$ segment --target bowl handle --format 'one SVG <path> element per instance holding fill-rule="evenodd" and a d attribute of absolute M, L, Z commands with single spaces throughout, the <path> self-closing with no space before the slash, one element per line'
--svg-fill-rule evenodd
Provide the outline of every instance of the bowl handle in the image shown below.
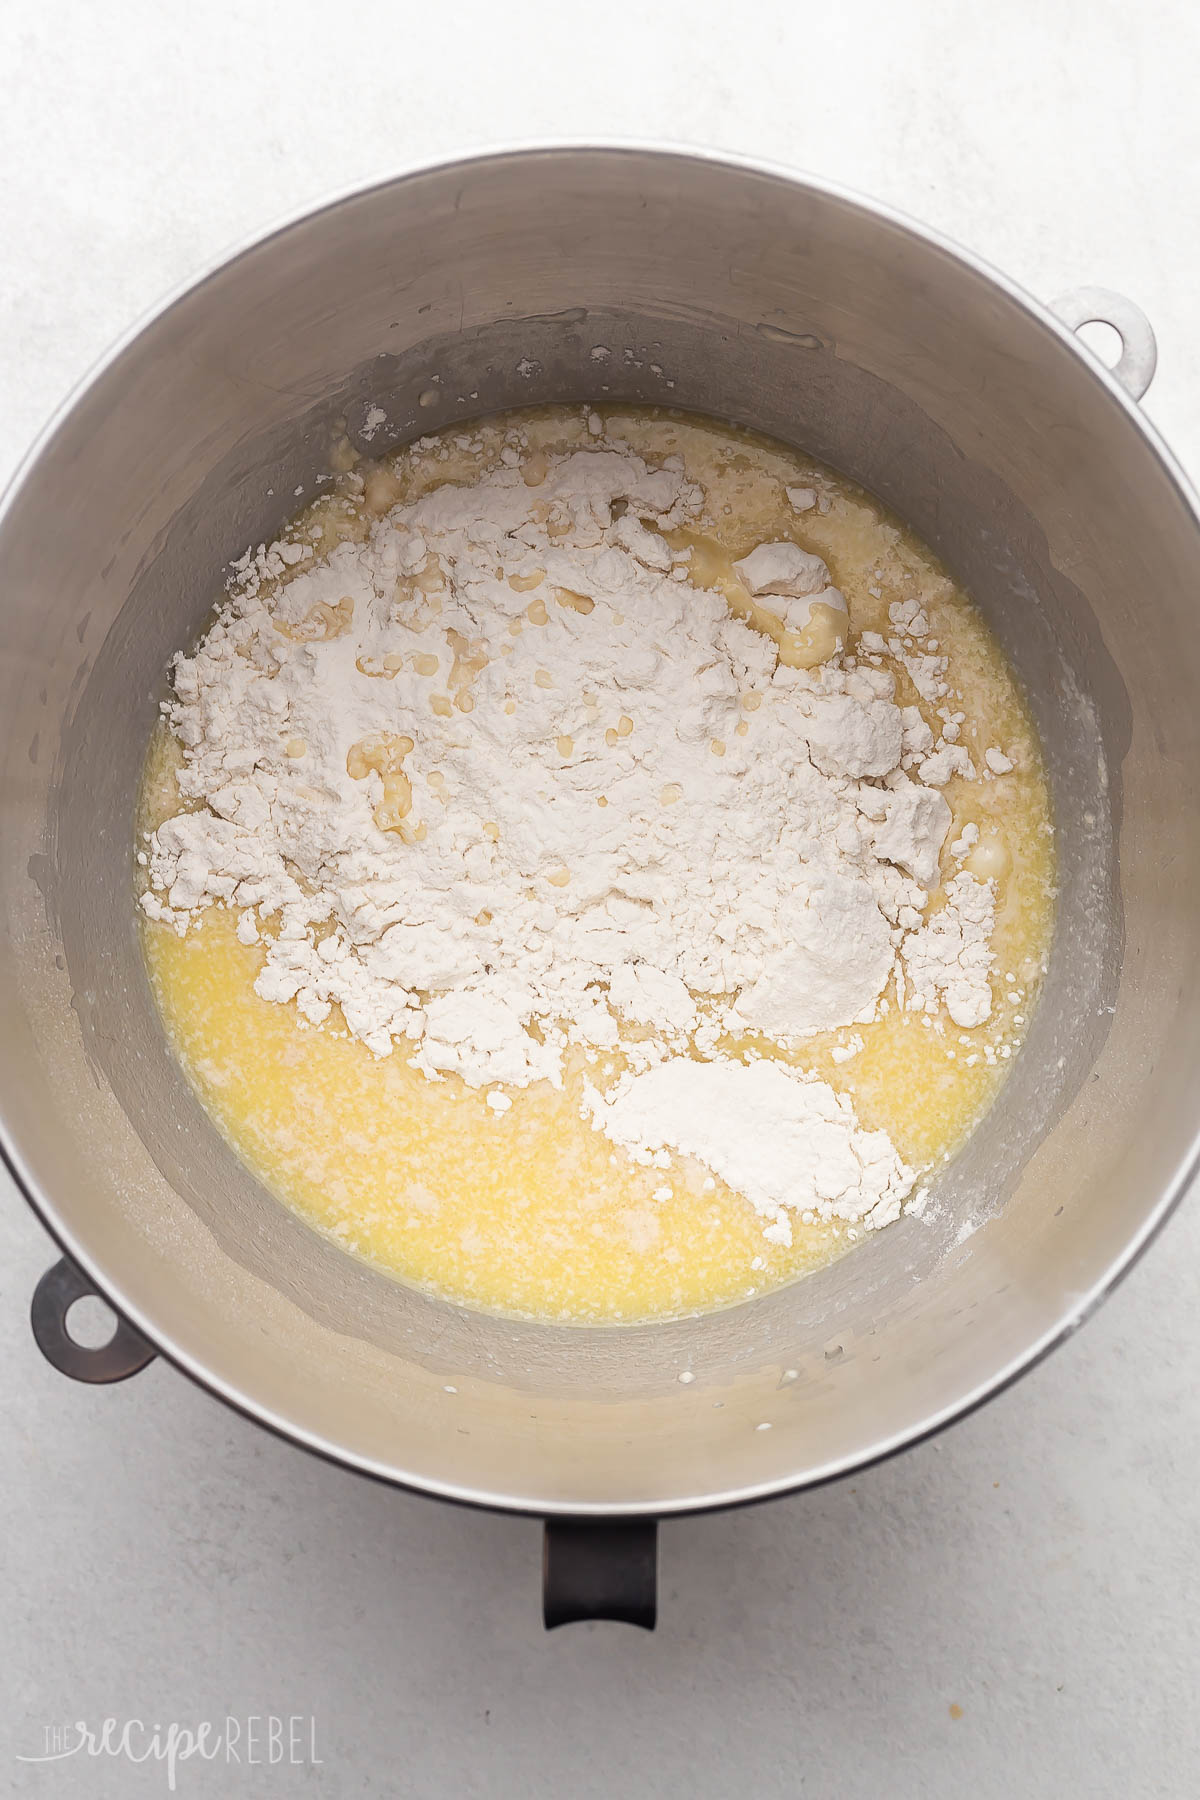
<path fill-rule="evenodd" d="M 1116 331 L 1122 342 L 1121 356 L 1109 371 L 1135 401 L 1140 400 L 1149 387 L 1156 369 L 1157 349 L 1155 334 L 1146 316 L 1136 304 L 1116 291 L 1090 285 L 1065 293 L 1050 303 L 1050 310 L 1075 333 L 1086 323 L 1106 323 Z"/>
<path fill-rule="evenodd" d="M 65 1257 L 45 1272 L 35 1288 L 31 1304 L 31 1326 L 38 1348 L 55 1369 L 73 1379 L 90 1383 L 108 1383 L 122 1380 L 140 1371 L 157 1355 L 156 1350 L 127 1320 L 116 1314 L 116 1328 L 110 1340 L 99 1347 L 87 1347 L 76 1342 L 67 1329 L 67 1314 L 77 1300 L 88 1297 L 105 1298 L 69 1259 Z"/>
<path fill-rule="evenodd" d="M 657 1519 L 600 1517 L 596 1518 L 550 1518 L 545 1522 L 543 1568 L 543 1613 L 546 1629 L 578 1621 L 605 1619 L 655 1629 L 657 1606 Z"/>

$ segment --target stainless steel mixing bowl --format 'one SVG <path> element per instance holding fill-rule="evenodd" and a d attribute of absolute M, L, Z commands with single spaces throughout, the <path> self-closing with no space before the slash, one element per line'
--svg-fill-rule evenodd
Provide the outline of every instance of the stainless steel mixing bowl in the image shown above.
<path fill-rule="evenodd" d="M 638 148 L 543 148 L 424 168 L 322 207 L 218 265 L 119 345 L 54 423 L 11 489 L 0 522 L 0 631 L 4 832 L 0 1079 L 6 1154 L 19 1182 L 72 1261 L 40 1295 L 41 1341 L 72 1371 L 100 1378 L 136 1364 L 142 1339 L 250 1416 L 347 1465 L 442 1496 L 552 1515 L 644 1517 L 759 1498 L 830 1478 L 907 1444 L 992 1394 L 1080 1324 L 1149 1240 L 1185 1187 L 1196 1160 L 1200 1050 L 1200 643 L 1193 602 L 1200 555 L 1196 499 L 1131 398 L 1152 372 L 1152 340 L 1137 310 L 1085 294 L 1069 316 L 1112 316 L 1127 340 L 1122 371 L 1110 376 L 1059 319 L 974 259 L 881 208 L 773 168 Z M 357 442 L 371 405 L 390 421 L 372 449 L 512 404 L 589 398 L 662 402 L 744 422 L 811 450 L 878 494 L 939 552 L 983 608 L 1028 687 L 1053 781 L 1062 884 L 1058 930 L 1044 1000 L 998 1105 L 934 1186 L 934 1201 L 814 1278 L 714 1316 L 661 1326 L 584 1329 L 513 1323 L 431 1300 L 357 1262 L 311 1231 L 253 1180 L 208 1122 L 168 1051 L 140 959 L 132 900 L 132 799 L 169 656 L 196 633 L 231 557 L 273 532 L 325 467 L 341 420 Z M 70 1346 L 61 1310 L 81 1281 L 104 1293 L 131 1326 L 100 1360 Z"/>

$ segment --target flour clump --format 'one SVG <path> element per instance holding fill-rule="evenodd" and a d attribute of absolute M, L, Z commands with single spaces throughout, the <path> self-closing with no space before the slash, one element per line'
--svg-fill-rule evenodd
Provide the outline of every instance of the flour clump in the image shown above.
<path fill-rule="evenodd" d="M 703 1063 L 675 1057 L 644 1073 L 624 1078 L 608 1098 L 595 1097 L 592 1104 L 603 1129 L 642 1161 L 664 1147 L 695 1158 L 744 1195 L 769 1222 L 764 1233 L 770 1242 L 792 1243 L 792 1211 L 806 1221 L 840 1219 L 875 1229 L 897 1218 L 913 1180 L 885 1133 L 862 1130 L 847 1101 L 826 1084 L 772 1061 Z"/>

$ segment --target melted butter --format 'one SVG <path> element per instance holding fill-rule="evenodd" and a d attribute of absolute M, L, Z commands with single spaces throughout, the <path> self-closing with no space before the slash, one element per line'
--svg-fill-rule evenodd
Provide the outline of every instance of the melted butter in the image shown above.
<path fill-rule="evenodd" d="M 267 1187 L 348 1250 L 433 1293 L 488 1310 L 567 1321 L 610 1322 L 689 1314 L 759 1294 L 825 1264 L 856 1240 L 853 1227 L 795 1222 L 792 1248 L 768 1245 L 750 1204 L 684 1158 L 668 1171 L 636 1165 L 579 1116 L 584 1057 L 570 1065 L 564 1090 L 513 1091 L 511 1110 L 498 1114 L 456 1078 L 431 1083 L 407 1065 L 404 1045 L 378 1060 L 333 1018 L 317 1030 L 252 991 L 263 952 L 236 940 L 234 915 L 215 907 L 185 937 L 148 922 L 143 932 L 147 964 L 174 1049 L 217 1126 Z M 786 1059 L 851 1094 L 863 1125 L 885 1129 L 911 1165 L 932 1167 L 958 1147 L 992 1099 L 1032 1013 L 1052 927 L 1054 866 L 1048 801 L 1035 735 L 1011 671 L 979 616 L 925 549 L 861 491 L 801 455 L 751 434 L 660 413 L 608 410 L 607 434 L 656 460 L 676 452 L 709 493 L 708 523 L 687 536 L 695 576 L 721 588 L 734 611 L 743 611 L 732 564 L 760 542 L 790 537 L 824 558 L 849 607 L 851 643 L 867 628 L 889 637 L 888 604 L 919 598 L 965 715 L 961 737 L 980 768 L 986 747 L 997 744 L 1018 763 L 1013 773 L 988 781 L 955 780 L 943 790 L 955 816 L 947 846 L 968 821 L 979 825 L 987 868 L 1000 876 L 993 1019 L 972 1032 L 897 1010 L 889 988 L 889 1009 L 876 1023 L 812 1039 Z M 393 492 L 408 501 L 447 480 L 467 481 L 498 462 L 504 428 L 484 427 L 439 453 L 402 452 L 383 476 L 353 476 L 300 517 L 293 534 L 320 553 L 342 538 L 364 535 L 368 514 Z M 176 745 L 162 732 L 151 747 L 142 794 L 142 830 L 179 809 Z M 535 457 L 590 443 L 584 413 L 551 408 L 519 417 Z M 793 512 L 782 489 L 812 486 L 829 498 L 829 511 Z M 903 670 L 896 670 L 899 704 L 918 700 Z M 859 1037 L 863 1047 L 846 1061 L 832 1055 Z M 736 728 L 754 738 L 754 711 Z"/>

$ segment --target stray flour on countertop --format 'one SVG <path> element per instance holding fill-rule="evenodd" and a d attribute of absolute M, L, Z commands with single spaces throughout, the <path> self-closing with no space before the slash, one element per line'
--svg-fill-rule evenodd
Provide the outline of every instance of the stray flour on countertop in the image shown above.
<path fill-rule="evenodd" d="M 960 868 L 928 913 L 952 813 L 939 789 L 954 774 L 980 778 L 946 708 L 938 741 L 917 706 L 900 706 L 874 634 L 843 664 L 845 604 L 821 559 L 790 544 L 760 544 L 720 589 L 697 585 L 670 534 L 704 529 L 705 494 L 673 456 L 658 466 L 601 440 L 569 454 L 525 454 L 511 434 L 496 466 L 466 485 L 443 485 L 406 504 L 386 471 L 366 476 L 369 531 L 319 557 L 299 537 L 244 558 L 227 599 L 195 652 L 176 656 L 166 719 L 183 752 L 177 780 L 187 808 L 158 826 L 144 848 L 146 914 L 183 932 L 214 901 L 239 909 L 239 937 L 264 951 L 256 991 L 318 1025 L 337 1007 L 348 1031 L 381 1057 L 399 1047 L 431 1080 L 454 1073 L 470 1086 L 562 1084 L 569 1046 L 592 1067 L 584 1101 L 594 1122 L 641 1161 L 692 1155 L 752 1201 L 777 1242 L 790 1242 L 788 1212 L 881 1225 L 895 1217 L 914 1180 L 885 1133 L 863 1130 L 847 1097 L 781 1063 L 722 1054 L 723 1037 L 757 1032 L 780 1046 L 877 1018 L 893 978 L 899 1005 L 976 1026 L 990 1016 L 995 884 Z M 916 604 L 893 611 L 891 651 L 931 707 L 946 698 L 945 661 L 921 641 L 929 626 Z M 822 663 L 805 668 L 805 630 L 830 633 Z M 951 848 L 961 865 L 973 845 L 968 831 Z M 794 507 L 812 507 L 812 490 L 795 490 Z"/>

